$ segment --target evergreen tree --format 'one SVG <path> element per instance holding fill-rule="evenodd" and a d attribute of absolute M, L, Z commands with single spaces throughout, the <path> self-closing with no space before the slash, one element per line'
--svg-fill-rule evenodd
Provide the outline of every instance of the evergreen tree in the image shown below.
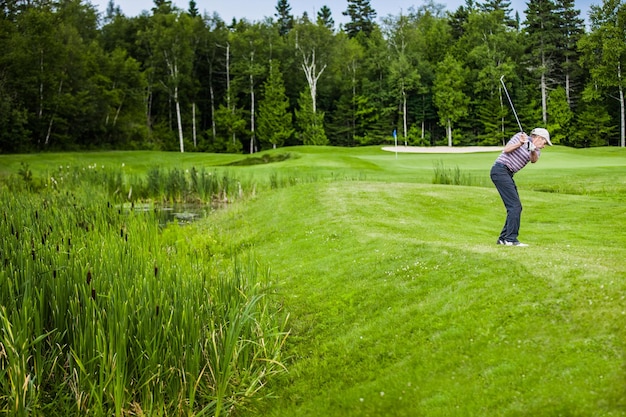
<path fill-rule="evenodd" d="M 334 28 L 334 24 L 335 24 L 334 20 L 332 17 L 331 11 L 329 7 L 328 6 L 324 6 L 318 11 L 317 16 L 317 23 L 318 25 L 323 26 L 331 30 Z"/>
<path fill-rule="evenodd" d="M 214 115 L 217 128 L 216 127 L 217 137 L 209 147 L 208 150 L 212 152 L 241 153 L 243 147 L 241 141 L 231 139 L 240 136 L 247 135 L 246 126 L 246 121 L 242 116 L 240 111 L 231 109 L 223 104 L 219 106 Z"/>
<path fill-rule="evenodd" d="M 551 0 L 529 0 L 526 12 L 526 19 L 524 23 L 524 29 L 527 35 L 528 55 L 529 65 L 533 73 L 539 81 L 538 89 L 541 95 L 542 120 L 544 125 L 548 123 L 547 116 L 547 100 L 549 91 L 558 81 L 559 64 L 558 59 L 559 55 L 558 50 L 560 38 L 559 29 L 559 20 L 556 10 L 556 4 Z"/>
<path fill-rule="evenodd" d="M 192 17 L 197 17 L 200 15 L 198 10 L 196 1 L 194 0 L 190 0 L 189 3 L 188 14 Z"/>
<path fill-rule="evenodd" d="M 263 148 L 283 146 L 284 142 L 291 137 L 294 131 L 292 124 L 292 116 L 289 112 L 289 101 L 285 93 L 283 78 L 278 62 L 271 61 L 270 66 L 270 75 L 264 86 L 265 97 L 259 104 L 258 129 L 258 137 Z"/>
<path fill-rule="evenodd" d="M 471 10 L 470 10 L 464 6 L 459 6 L 449 17 L 447 21 L 451 28 L 451 34 L 455 40 L 459 39 L 464 34 L 465 28 L 464 30 L 465 25 L 468 21 Z"/>
<path fill-rule="evenodd" d="M 283 36 L 287 35 L 292 28 L 294 24 L 294 19 L 292 14 L 291 16 L 291 7 L 288 0 L 278 0 L 276 8 L 277 13 L 274 15 L 277 19 L 279 34 Z"/>
<path fill-rule="evenodd" d="M 296 119 L 299 130 L 299 139 L 303 145 L 328 145 L 329 142 L 324 129 L 323 123 L 324 117 L 324 113 L 314 110 L 310 91 L 307 88 L 301 92 L 298 102 L 299 107 L 296 111 Z"/>
<path fill-rule="evenodd" d="M 575 106 L 574 91 L 581 91 L 582 72 L 579 63 L 579 53 L 577 49 L 577 44 L 584 32 L 584 20 L 580 18 L 580 11 L 574 8 L 574 0 L 556 0 L 557 10 L 559 18 L 559 23 L 560 37 L 557 50 L 561 57 L 556 61 L 560 63 L 560 85 L 564 86 L 567 102 L 570 107 Z"/>
<path fill-rule="evenodd" d="M 376 16 L 376 11 L 371 6 L 369 0 L 348 0 L 348 6 L 347 10 L 343 12 L 343 15 L 349 17 L 350 21 L 346 23 L 344 29 L 350 38 L 354 37 L 361 33 L 367 37 L 369 37 L 374 29 L 375 25 L 374 20 Z"/>
<path fill-rule="evenodd" d="M 115 5 L 113 0 L 109 0 L 107 4 L 107 6 L 105 14 L 105 21 L 109 22 L 109 21 L 113 20 L 113 18 L 122 14 L 121 9 L 120 7 Z"/>
<path fill-rule="evenodd" d="M 175 8 L 172 4 L 172 0 L 153 0 L 154 4 L 154 6 L 152 9 L 153 14 L 159 14 L 157 13 L 168 14 L 175 12 Z"/>
<path fill-rule="evenodd" d="M 555 144 L 566 142 L 571 128 L 570 124 L 571 124 L 573 117 L 573 113 L 567 101 L 565 89 L 563 86 L 559 86 L 554 90 L 550 92 L 548 103 L 548 111 L 550 115 L 550 123 L 546 126 L 550 134 L 552 143 Z"/>
<path fill-rule="evenodd" d="M 497 12 L 502 13 L 505 24 L 510 27 L 518 29 L 519 25 L 518 22 L 514 19 L 511 18 L 511 14 L 512 10 L 511 6 L 511 2 L 506 0 L 485 0 L 485 2 L 479 5 L 479 9 L 484 12 L 488 13 Z"/>
<path fill-rule="evenodd" d="M 575 147 L 584 147 L 603 146 L 610 145 L 610 139 L 616 136 L 617 128 L 612 121 L 606 107 L 596 100 L 589 102 L 583 102 L 582 109 L 579 113 L 574 127 L 570 135 L 566 144 Z"/>

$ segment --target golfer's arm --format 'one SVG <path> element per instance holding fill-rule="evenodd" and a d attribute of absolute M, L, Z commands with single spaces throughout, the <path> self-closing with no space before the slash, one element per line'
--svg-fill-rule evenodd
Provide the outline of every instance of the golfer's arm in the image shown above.
<path fill-rule="evenodd" d="M 503 150 L 504 153 L 509 153 L 514 151 L 522 146 L 522 143 L 520 142 L 516 142 L 518 143 L 511 143 L 507 144 Z"/>
<path fill-rule="evenodd" d="M 535 163 L 537 162 L 539 158 L 539 153 L 538 155 L 537 151 L 533 150 L 530 154 L 530 161 L 531 163 Z"/>

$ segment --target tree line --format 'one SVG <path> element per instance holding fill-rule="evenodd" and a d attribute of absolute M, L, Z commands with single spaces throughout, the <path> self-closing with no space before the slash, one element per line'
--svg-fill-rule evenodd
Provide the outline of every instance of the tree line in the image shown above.
<path fill-rule="evenodd" d="M 275 15 L 256 22 L 243 18 L 225 22 L 217 13 L 201 15 L 194 0 L 183 11 L 165 0 L 155 0 L 152 9 L 134 17 L 125 16 L 112 0 L 102 16 L 91 3 L 80 0 L 1 0 L 0 9 L 0 153 L 84 149 L 141 149 L 253 153 L 265 149 L 293 145 L 363 146 L 390 143 L 393 133 L 403 145 L 501 145 L 520 128 L 505 96 L 508 91 L 524 130 L 545 126 L 551 133 L 553 143 L 577 147 L 625 145 L 624 65 L 626 61 L 626 4 L 620 0 L 605 0 L 590 8 L 587 26 L 573 0 L 529 0 L 523 21 L 506 0 L 469 1 L 452 12 L 431 0 L 404 12 L 379 18 L 368 0 L 346 0 L 346 24 L 336 25 L 330 9 L 325 5 L 314 15 L 293 16 L 288 0 L 277 0 Z"/>

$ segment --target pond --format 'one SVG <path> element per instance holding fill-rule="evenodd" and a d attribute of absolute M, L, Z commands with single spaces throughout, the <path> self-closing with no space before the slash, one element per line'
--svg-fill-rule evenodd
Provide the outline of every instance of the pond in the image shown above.
<path fill-rule="evenodd" d="M 207 217 L 214 209 L 211 205 L 183 203 L 168 205 L 158 205 L 151 203 L 140 203 L 128 204 L 123 205 L 122 209 L 127 212 L 133 211 L 138 212 L 154 212 L 159 222 L 162 226 L 175 222 L 182 225 L 191 223 L 197 220 Z"/>

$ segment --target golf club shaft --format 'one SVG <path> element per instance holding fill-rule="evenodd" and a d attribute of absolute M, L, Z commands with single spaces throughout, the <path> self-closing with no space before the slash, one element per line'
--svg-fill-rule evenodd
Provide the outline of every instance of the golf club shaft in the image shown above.
<path fill-rule="evenodd" d="M 503 80 L 504 76 L 503 74 L 500 79 L 506 95 L 510 104 L 512 110 L 514 114 L 518 124 L 521 133 L 524 131 L 521 124 L 509 94 L 505 84 Z"/>

